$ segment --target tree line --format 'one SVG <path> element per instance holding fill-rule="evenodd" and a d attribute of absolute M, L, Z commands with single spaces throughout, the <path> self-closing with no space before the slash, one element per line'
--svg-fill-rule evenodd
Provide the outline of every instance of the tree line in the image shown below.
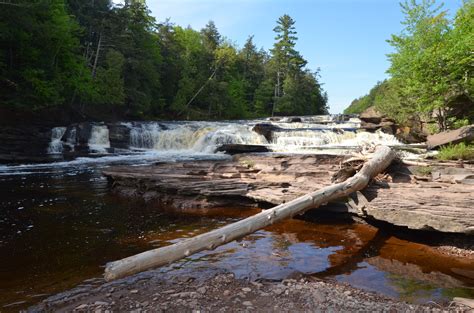
<path fill-rule="evenodd" d="M 122 5 L 114 5 L 108 0 L 47 0 L 25 1 L 18 0 L 16 5 L 0 4 L 0 105 L 23 110 L 43 111 L 53 108 L 70 111 L 84 117 L 161 118 L 174 119 L 230 119 L 277 115 L 302 115 L 327 113 L 327 95 L 320 84 L 318 71 L 308 70 L 306 61 L 295 48 L 297 39 L 294 20 L 288 14 L 278 18 L 275 29 L 275 43 L 270 52 L 257 48 L 251 35 L 241 49 L 222 36 L 212 20 L 200 31 L 172 24 L 168 21 L 157 23 L 143 1 L 127 1 Z"/>
<path fill-rule="evenodd" d="M 370 106 L 374 106 L 380 111 L 404 123 L 411 119 L 430 121 L 435 121 L 439 130 L 454 128 L 474 122 L 474 1 L 470 0 L 465 1 L 454 17 L 450 18 L 445 10 L 433 0 L 410 0 L 400 4 L 405 17 L 402 23 L 404 27 L 402 33 L 392 35 L 388 42 L 395 51 L 387 56 L 391 64 L 388 70 L 390 78 L 377 84 L 368 94 L 353 101 L 344 113 L 360 113 Z"/>

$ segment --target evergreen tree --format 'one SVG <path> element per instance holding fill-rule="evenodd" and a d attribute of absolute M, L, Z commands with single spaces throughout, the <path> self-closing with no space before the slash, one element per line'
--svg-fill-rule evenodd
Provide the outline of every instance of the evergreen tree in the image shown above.
<path fill-rule="evenodd" d="M 267 61 L 268 57 L 264 51 L 258 51 L 253 41 L 253 36 L 250 35 L 239 54 L 239 58 L 241 63 L 241 68 L 243 79 L 244 96 L 245 100 L 249 105 L 249 110 L 253 112 L 255 108 L 254 99 L 255 91 L 262 82 L 264 78 L 265 74 L 265 65 Z"/>
<path fill-rule="evenodd" d="M 272 109 L 272 114 L 287 115 L 314 114 L 321 113 L 326 111 L 326 97 L 322 96 L 321 89 L 315 76 L 304 70 L 307 63 L 295 48 L 297 39 L 295 27 L 295 22 L 290 16 L 285 14 L 277 20 L 277 26 L 273 29 L 277 34 L 275 38 L 276 41 L 272 50 L 272 60 L 269 64 L 270 70 L 275 77 L 274 101 Z M 310 95 L 313 93 L 321 95 L 318 100 Z M 313 103 L 308 101 L 317 101 Z"/>
<path fill-rule="evenodd" d="M 269 115 L 276 109 L 279 114 L 313 114 L 324 111 L 326 98 L 315 75 L 304 68 L 306 62 L 295 49 L 296 33 L 293 20 L 286 15 L 279 19 L 276 29 L 277 39 L 271 56 L 263 49 L 258 50 L 251 35 L 241 50 L 228 40 L 223 40 L 215 24 L 211 21 L 200 31 L 173 25 L 168 21 L 158 24 L 150 14 L 144 1 L 127 0 L 123 5 L 112 5 L 109 0 L 82 1 L 74 0 L 40 0 L 35 4 L 28 7 L 4 6 L 0 12 L 0 104 L 39 110 L 52 106 L 85 117 L 98 119 L 135 118 L 211 119 L 246 118 Z M 281 105 L 275 107 L 274 97 L 276 84 Z"/>
<path fill-rule="evenodd" d="M 213 21 L 209 21 L 206 25 L 201 31 L 201 33 L 204 45 L 207 51 L 211 52 L 211 53 L 215 51 L 220 44 L 221 42 L 221 36 L 214 22 Z"/>
<path fill-rule="evenodd" d="M 295 49 L 296 42 L 298 38 L 296 35 L 297 33 L 295 29 L 295 21 L 290 16 L 285 14 L 277 20 L 277 26 L 273 29 L 276 34 L 275 40 L 276 41 L 272 50 L 271 50 L 275 59 L 279 71 L 283 76 L 284 79 L 290 71 L 298 70 L 304 67 L 307 63 Z"/>

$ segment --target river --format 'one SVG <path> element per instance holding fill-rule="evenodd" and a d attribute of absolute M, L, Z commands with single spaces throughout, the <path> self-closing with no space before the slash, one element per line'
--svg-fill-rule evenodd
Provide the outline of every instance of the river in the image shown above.
<path fill-rule="evenodd" d="M 358 121 L 322 123 L 318 120 L 293 123 L 276 123 L 286 131 L 277 134 L 270 142 L 250 129 L 259 121 L 225 122 L 166 122 L 122 123 L 129 131 L 129 148 L 110 152 L 109 128 L 100 124 L 94 125 L 90 134 L 88 155 L 67 159 L 67 151 L 75 149 L 77 132 L 66 126 L 59 126 L 52 131 L 49 152 L 56 163 L 0 165 L 0 308 L 15 310 L 37 303 L 49 295 L 66 290 L 88 279 L 100 277 L 105 263 L 155 247 L 163 246 L 234 221 L 254 213 L 255 209 L 223 208 L 210 215 L 184 215 L 167 213 L 160 207 L 116 197 L 109 189 L 107 181 L 101 174 L 102 169 L 115 164 L 142 165 L 160 161 L 190 161 L 198 159 L 225 159 L 229 156 L 214 152 L 218 145 L 228 143 L 267 145 L 280 152 L 303 153 L 324 151 L 341 152 L 341 147 L 360 146 L 380 142 L 401 145 L 393 136 L 380 133 L 374 134 L 354 132 Z M 161 270 L 177 275 L 203 267 L 209 267 L 231 271 L 239 278 L 260 279 L 282 279 L 296 273 L 301 273 L 346 282 L 356 287 L 379 292 L 400 299 L 417 303 L 449 300 L 454 296 L 473 297 L 474 278 L 461 273 L 473 273 L 474 266 L 459 258 L 446 256 L 409 235 L 399 236 L 393 232 L 335 217 L 319 217 L 315 219 L 310 216 L 302 220 L 291 220 L 267 228 L 236 242 L 229 243 L 213 251 L 200 253 Z"/>

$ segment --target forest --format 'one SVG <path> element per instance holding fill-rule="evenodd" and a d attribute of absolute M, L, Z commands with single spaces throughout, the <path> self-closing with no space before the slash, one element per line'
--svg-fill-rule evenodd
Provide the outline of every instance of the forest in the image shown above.
<path fill-rule="evenodd" d="M 84 119 L 192 119 L 207 120 L 248 118 L 275 115 L 303 115 L 327 113 L 327 95 L 319 81 L 319 73 L 306 68 L 307 62 L 295 48 L 297 37 L 294 20 L 288 15 L 280 16 L 275 25 L 275 44 L 269 52 L 258 48 L 250 35 L 242 48 L 220 34 L 212 20 L 201 30 L 178 26 L 169 21 L 157 22 L 143 1 L 127 1 L 119 6 L 107 0 L 84 1 L 80 0 L 35 0 L 0 5 L 0 107 L 29 112 L 64 111 Z"/>
<path fill-rule="evenodd" d="M 387 71 L 390 78 L 377 83 L 367 95 L 354 100 L 344 112 L 349 114 L 360 113 L 371 106 L 402 123 L 406 123 L 410 120 L 418 120 L 433 121 L 431 132 L 455 128 L 474 123 L 474 72 L 474 2 L 470 0 L 465 1 L 454 17 L 450 18 L 447 12 L 433 0 L 425 0 L 418 3 L 413 0 L 401 3 L 401 8 L 406 20 L 402 21 L 404 29 L 400 34 L 394 34 L 387 41 L 392 47 L 393 52 L 388 55 L 390 66 Z"/>

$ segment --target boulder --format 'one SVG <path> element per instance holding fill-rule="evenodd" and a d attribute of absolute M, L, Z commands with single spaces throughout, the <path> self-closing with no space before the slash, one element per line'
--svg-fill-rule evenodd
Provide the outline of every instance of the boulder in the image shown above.
<path fill-rule="evenodd" d="M 455 130 L 447 131 L 432 135 L 428 136 L 427 140 L 427 144 L 430 149 L 437 148 L 444 145 L 451 144 L 455 144 L 459 143 L 464 142 L 468 143 L 474 141 L 474 125 L 469 125 Z"/>
<path fill-rule="evenodd" d="M 301 123 L 302 121 L 301 117 L 288 117 L 287 120 L 288 123 Z"/>
<path fill-rule="evenodd" d="M 231 155 L 242 153 L 257 153 L 270 152 L 270 151 L 266 146 L 262 145 L 255 145 L 235 144 L 224 144 L 217 148 L 215 152 L 224 152 Z"/>
<path fill-rule="evenodd" d="M 425 142 L 427 137 L 424 133 L 417 128 L 410 127 L 408 126 L 403 126 L 405 127 L 400 127 L 396 129 L 395 137 L 400 141 L 406 144 L 409 144 Z"/>
<path fill-rule="evenodd" d="M 382 122 L 378 125 L 380 125 L 380 129 L 385 133 L 390 134 L 395 134 L 397 129 L 397 128 L 396 124 L 392 121 L 388 120 L 382 120 Z"/>
<path fill-rule="evenodd" d="M 258 124 L 257 124 L 251 129 L 255 132 L 265 137 L 268 142 L 271 142 L 273 137 L 272 134 L 275 131 L 277 131 L 281 129 L 279 127 L 269 123 L 260 123 Z"/>
<path fill-rule="evenodd" d="M 370 107 L 361 113 L 359 117 L 361 121 L 369 123 L 378 124 L 382 121 L 383 115 L 379 112 L 373 107 Z"/>
<path fill-rule="evenodd" d="M 375 132 L 377 130 L 381 128 L 382 127 L 378 124 L 372 123 L 362 122 L 361 125 L 361 129 L 363 129 L 369 132 Z"/>
<path fill-rule="evenodd" d="M 283 118 L 279 117 L 271 117 L 267 118 L 269 121 L 279 121 Z"/>
<path fill-rule="evenodd" d="M 74 146 L 77 144 L 77 135 L 75 125 L 71 125 L 67 127 L 66 131 L 61 139 L 63 142 L 68 143 Z"/>
<path fill-rule="evenodd" d="M 113 148 L 126 149 L 129 147 L 130 143 L 130 128 L 125 125 L 121 124 L 108 124 L 110 145 L 112 149 Z"/>
<path fill-rule="evenodd" d="M 7 126 L 0 125 L 0 143 L 1 141 L 0 150 L 0 162 L 20 162 L 24 160 L 27 161 L 36 157 L 40 158 L 42 162 L 44 156 L 46 157 L 48 147 L 51 140 L 51 128 L 42 126 L 35 126 L 29 125 Z"/>
<path fill-rule="evenodd" d="M 383 115 L 379 112 L 373 107 L 370 107 L 360 114 L 361 128 L 369 132 L 374 132 L 379 129 L 385 133 L 391 134 L 395 134 L 397 130 L 396 122 L 392 119 Z"/>
<path fill-rule="evenodd" d="M 88 143 L 91 135 L 92 128 L 92 124 L 88 122 L 85 122 L 74 125 L 72 125 L 76 127 L 76 149 L 80 151 L 88 151 L 89 149 Z"/>

